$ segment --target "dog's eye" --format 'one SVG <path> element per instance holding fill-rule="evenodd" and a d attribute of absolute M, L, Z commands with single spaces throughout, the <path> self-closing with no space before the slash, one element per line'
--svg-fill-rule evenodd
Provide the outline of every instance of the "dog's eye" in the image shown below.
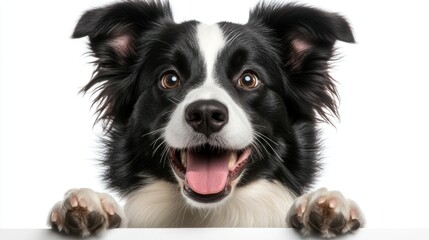
<path fill-rule="evenodd" d="M 171 89 L 175 88 L 181 84 L 180 78 L 179 77 L 176 73 L 172 72 L 167 72 L 162 76 L 161 83 L 162 87 L 166 89 Z"/>
<path fill-rule="evenodd" d="M 249 72 L 245 72 L 239 77 L 238 81 L 238 85 L 243 88 L 247 89 L 251 89 L 255 88 L 259 86 L 259 81 L 257 77 L 254 73 Z"/>

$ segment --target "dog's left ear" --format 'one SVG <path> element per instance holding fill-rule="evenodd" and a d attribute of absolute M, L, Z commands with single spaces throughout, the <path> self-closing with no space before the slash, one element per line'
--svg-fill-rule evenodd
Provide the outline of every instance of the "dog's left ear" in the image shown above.
<path fill-rule="evenodd" d="M 283 45 L 288 48 L 286 53 L 289 58 L 287 64 L 292 70 L 301 68 L 302 62 L 307 54 L 313 50 L 322 49 L 332 50 L 334 43 L 338 40 L 351 43 L 354 43 L 354 38 L 350 27 L 347 21 L 341 16 L 335 13 L 329 13 L 315 8 L 292 4 L 283 5 L 279 4 L 270 4 L 260 3 L 250 14 L 249 22 L 254 23 L 261 23 L 272 29 L 281 40 Z"/>
<path fill-rule="evenodd" d="M 329 121 L 330 112 L 337 116 L 336 96 L 337 96 L 336 88 L 328 73 L 329 66 L 328 62 L 334 54 L 334 45 L 337 40 L 350 43 L 354 43 L 354 38 L 350 27 L 347 21 L 341 16 L 335 13 L 326 12 L 315 8 L 293 4 L 272 4 L 261 3 L 251 11 L 248 24 L 267 27 L 271 30 L 278 42 L 275 46 L 279 45 L 285 71 L 290 77 L 287 88 L 297 96 L 293 99 L 295 103 L 288 107 L 294 111 L 297 116 L 307 119 L 316 120 L 319 116 L 324 120 Z"/>

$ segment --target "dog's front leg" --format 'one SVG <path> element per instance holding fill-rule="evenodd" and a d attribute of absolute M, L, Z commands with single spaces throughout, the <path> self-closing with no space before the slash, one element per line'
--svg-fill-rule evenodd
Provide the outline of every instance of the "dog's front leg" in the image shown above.
<path fill-rule="evenodd" d="M 49 215 L 48 224 L 55 230 L 68 234 L 75 235 L 79 235 L 83 237 L 96 234 L 110 228 L 126 227 L 126 219 L 122 209 L 113 198 L 113 197 L 105 193 L 99 193 L 87 188 L 82 188 L 80 189 L 72 189 L 67 192 L 63 200 L 54 205 Z"/>
<path fill-rule="evenodd" d="M 325 238 L 329 238 L 352 231 L 356 230 L 364 225 L 364 216 L 356 203 L 349 199 L 345 199 L 341 193 L 337 191 L 329 191 L 323 188 L 316 191 L 305 194 L 298 198 L 296 200 L 289 211 L 286 219 L 288 226 L 295 228 L 305 235 L 311 233 L 317 234 Z"/>

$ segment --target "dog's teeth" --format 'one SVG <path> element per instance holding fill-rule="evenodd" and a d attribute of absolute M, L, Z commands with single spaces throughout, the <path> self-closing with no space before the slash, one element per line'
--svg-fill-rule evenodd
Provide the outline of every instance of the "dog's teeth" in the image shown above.
<path fill-rule="evenodd" d="M 186 151 L 182 150 L 184 151 L 181 151 L 181 162 L 184 168 L 185 167 L 186 169 L 187 161 L 187 156 Z"/>
<path fill-rule="evenodd" d="M 231 171 L 233 171 L 235 167 L 235 165 L 237 161 L 237 154 L 234 152 L 232 152 L 229 157 L 228 162 L 228 169 Z"/>

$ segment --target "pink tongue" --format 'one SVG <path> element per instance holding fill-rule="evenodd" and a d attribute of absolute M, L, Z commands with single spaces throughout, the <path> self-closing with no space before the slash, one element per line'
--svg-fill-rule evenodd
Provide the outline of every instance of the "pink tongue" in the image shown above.
<path fill-rule="evenodd" d="M 226 152 L 218 155 L 204 154 L 199 154 L 188 151 L 187 154 L 187 163 L 186 176 L 185 176 L 188 186 L 196 193 L 205 195 L 209 194 L 213 194 L 221 192 L 226 186 L 229 172 L 228 167 L 228 158 L 231 152 Z"/>

